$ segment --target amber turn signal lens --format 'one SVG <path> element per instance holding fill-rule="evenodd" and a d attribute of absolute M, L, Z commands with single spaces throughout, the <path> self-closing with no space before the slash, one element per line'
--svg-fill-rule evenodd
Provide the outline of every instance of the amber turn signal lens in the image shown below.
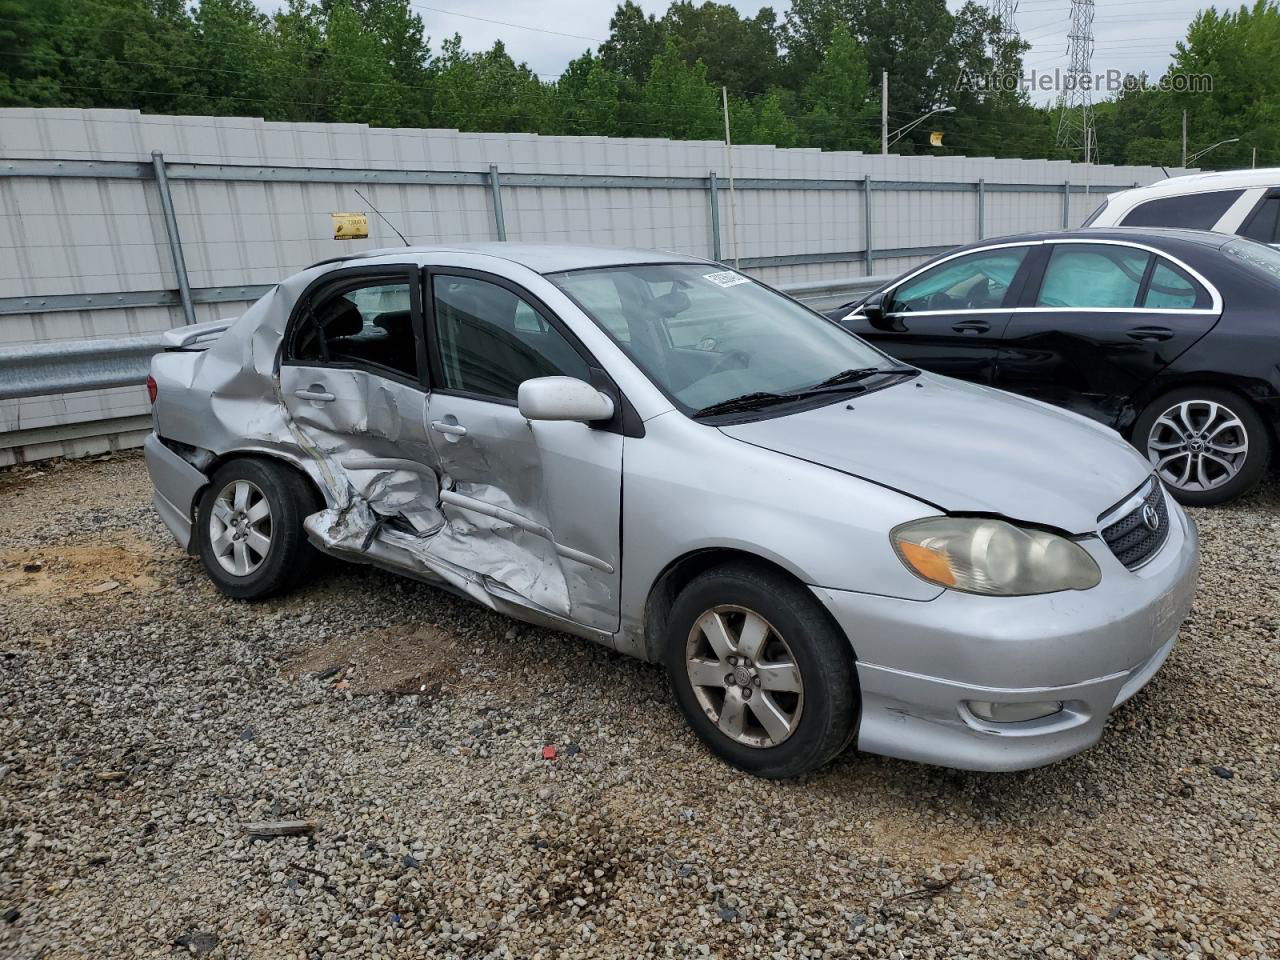
<path fill-rule="evenodd" d="M 903 558 L 920 575 L 926 579 L 943 585 L 954 586 L 956 581 L 949 561 L 945 553 L 928 547 L 905 541 L 899 541 L 898 548 Z"/>

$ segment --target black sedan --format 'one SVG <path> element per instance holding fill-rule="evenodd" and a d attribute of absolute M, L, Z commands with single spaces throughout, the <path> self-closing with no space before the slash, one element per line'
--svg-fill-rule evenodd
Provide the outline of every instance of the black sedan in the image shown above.
<path fill-rule="evenodd" d="M 958 248 L 910 271 L 865 299 L 827 314 L 898 359 L 935 372 L 1001 388 L 1075 411 L 1115 428 L 1148 455 L 1162 479 L 1181 502 L 1202 505 L 1220 503 L 1250 491 L 1264 475 L 1280 421 L 1280 251 L 1249 240 L 1201 231 L 1112 228 L 1037 233 L 985 241 Z"/>

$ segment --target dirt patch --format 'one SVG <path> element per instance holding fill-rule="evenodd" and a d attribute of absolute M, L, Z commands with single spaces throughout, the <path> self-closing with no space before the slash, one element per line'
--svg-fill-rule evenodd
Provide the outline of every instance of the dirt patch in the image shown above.
<path fill-rule="evenodd" d="M 322 646 L 300 652 L 285 662 L 284 675 L 294 678 L 310 675 L 333 681 L 338 686 L 355 694 L 435 695 L 459 678 L 458 666 L 465 656 L 456 639 L 433 627 L 404 625 L 379 632 L 333 638 Z"/>
<path fill-rule="evenodd" d="M 137 537 L 124 537 L 116 544 L 86 543 L 24 548 L 0 553 L 0 597 L 56 597 L 63 599 L 93 595 L 111 596 L 154 591 L 160 584 L 147 570 L 155 554 L 154 546 Z"/>

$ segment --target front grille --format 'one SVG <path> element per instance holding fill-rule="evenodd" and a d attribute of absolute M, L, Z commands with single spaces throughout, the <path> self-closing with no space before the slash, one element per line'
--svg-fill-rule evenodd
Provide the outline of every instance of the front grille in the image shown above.
<path fill-rule="evenodd" d="M 1101 534 L 1104 541 L 1123 565 L 1130 569 L 1138 567 L 1155 555 L 1167 539 L 1169 529 L 1168 512 L 1164 491 L 1158 481 L 1152 480 L 1149 492 L 1132 511 L 1102 529 Z M 1152 511 L 1157 522 L 1153 530 L 1147 519 Z"/>

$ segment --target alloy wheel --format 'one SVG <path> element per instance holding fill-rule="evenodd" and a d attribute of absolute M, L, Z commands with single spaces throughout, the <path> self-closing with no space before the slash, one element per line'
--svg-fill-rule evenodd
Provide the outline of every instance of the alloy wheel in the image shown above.
<path fill-rule="evenodd" d="M 1218 402 L 1206 400 L 1187 400 L 1170 407 L 1153 422 L 1147 441 L 1148 456 L 1162 480 L 1174 488 L 1185 491 L 1207 491 L 1227 483 L 1239 473 L 1248 457 L 1249 439 L 1244 423 L 1230 408 Z"/>
<path fill-rule="evenodd" d="M 802 675 L 790 647 L 774 627 L 760 615 L 742 606 L 724 605 L 711 608 L 698 617 L 690 632 L 686 649 L 686 667 L 691 686 L 700 707 L 723 734 L 739 744 L 763 749 L 781 744 L 794 733 L 800 721 L 804 700 Z"/>
<path fill-rule="evenodd" d="M 236 576 L 246 576 L 256 571 L 265 560 L 271 547 L 272 517 L 270 504 L 262 490 L 253 482 L 238 478 L 227 485 L 219 492 L 208 517 L 210 543 L 214 557 L 223 569 Z"/>

